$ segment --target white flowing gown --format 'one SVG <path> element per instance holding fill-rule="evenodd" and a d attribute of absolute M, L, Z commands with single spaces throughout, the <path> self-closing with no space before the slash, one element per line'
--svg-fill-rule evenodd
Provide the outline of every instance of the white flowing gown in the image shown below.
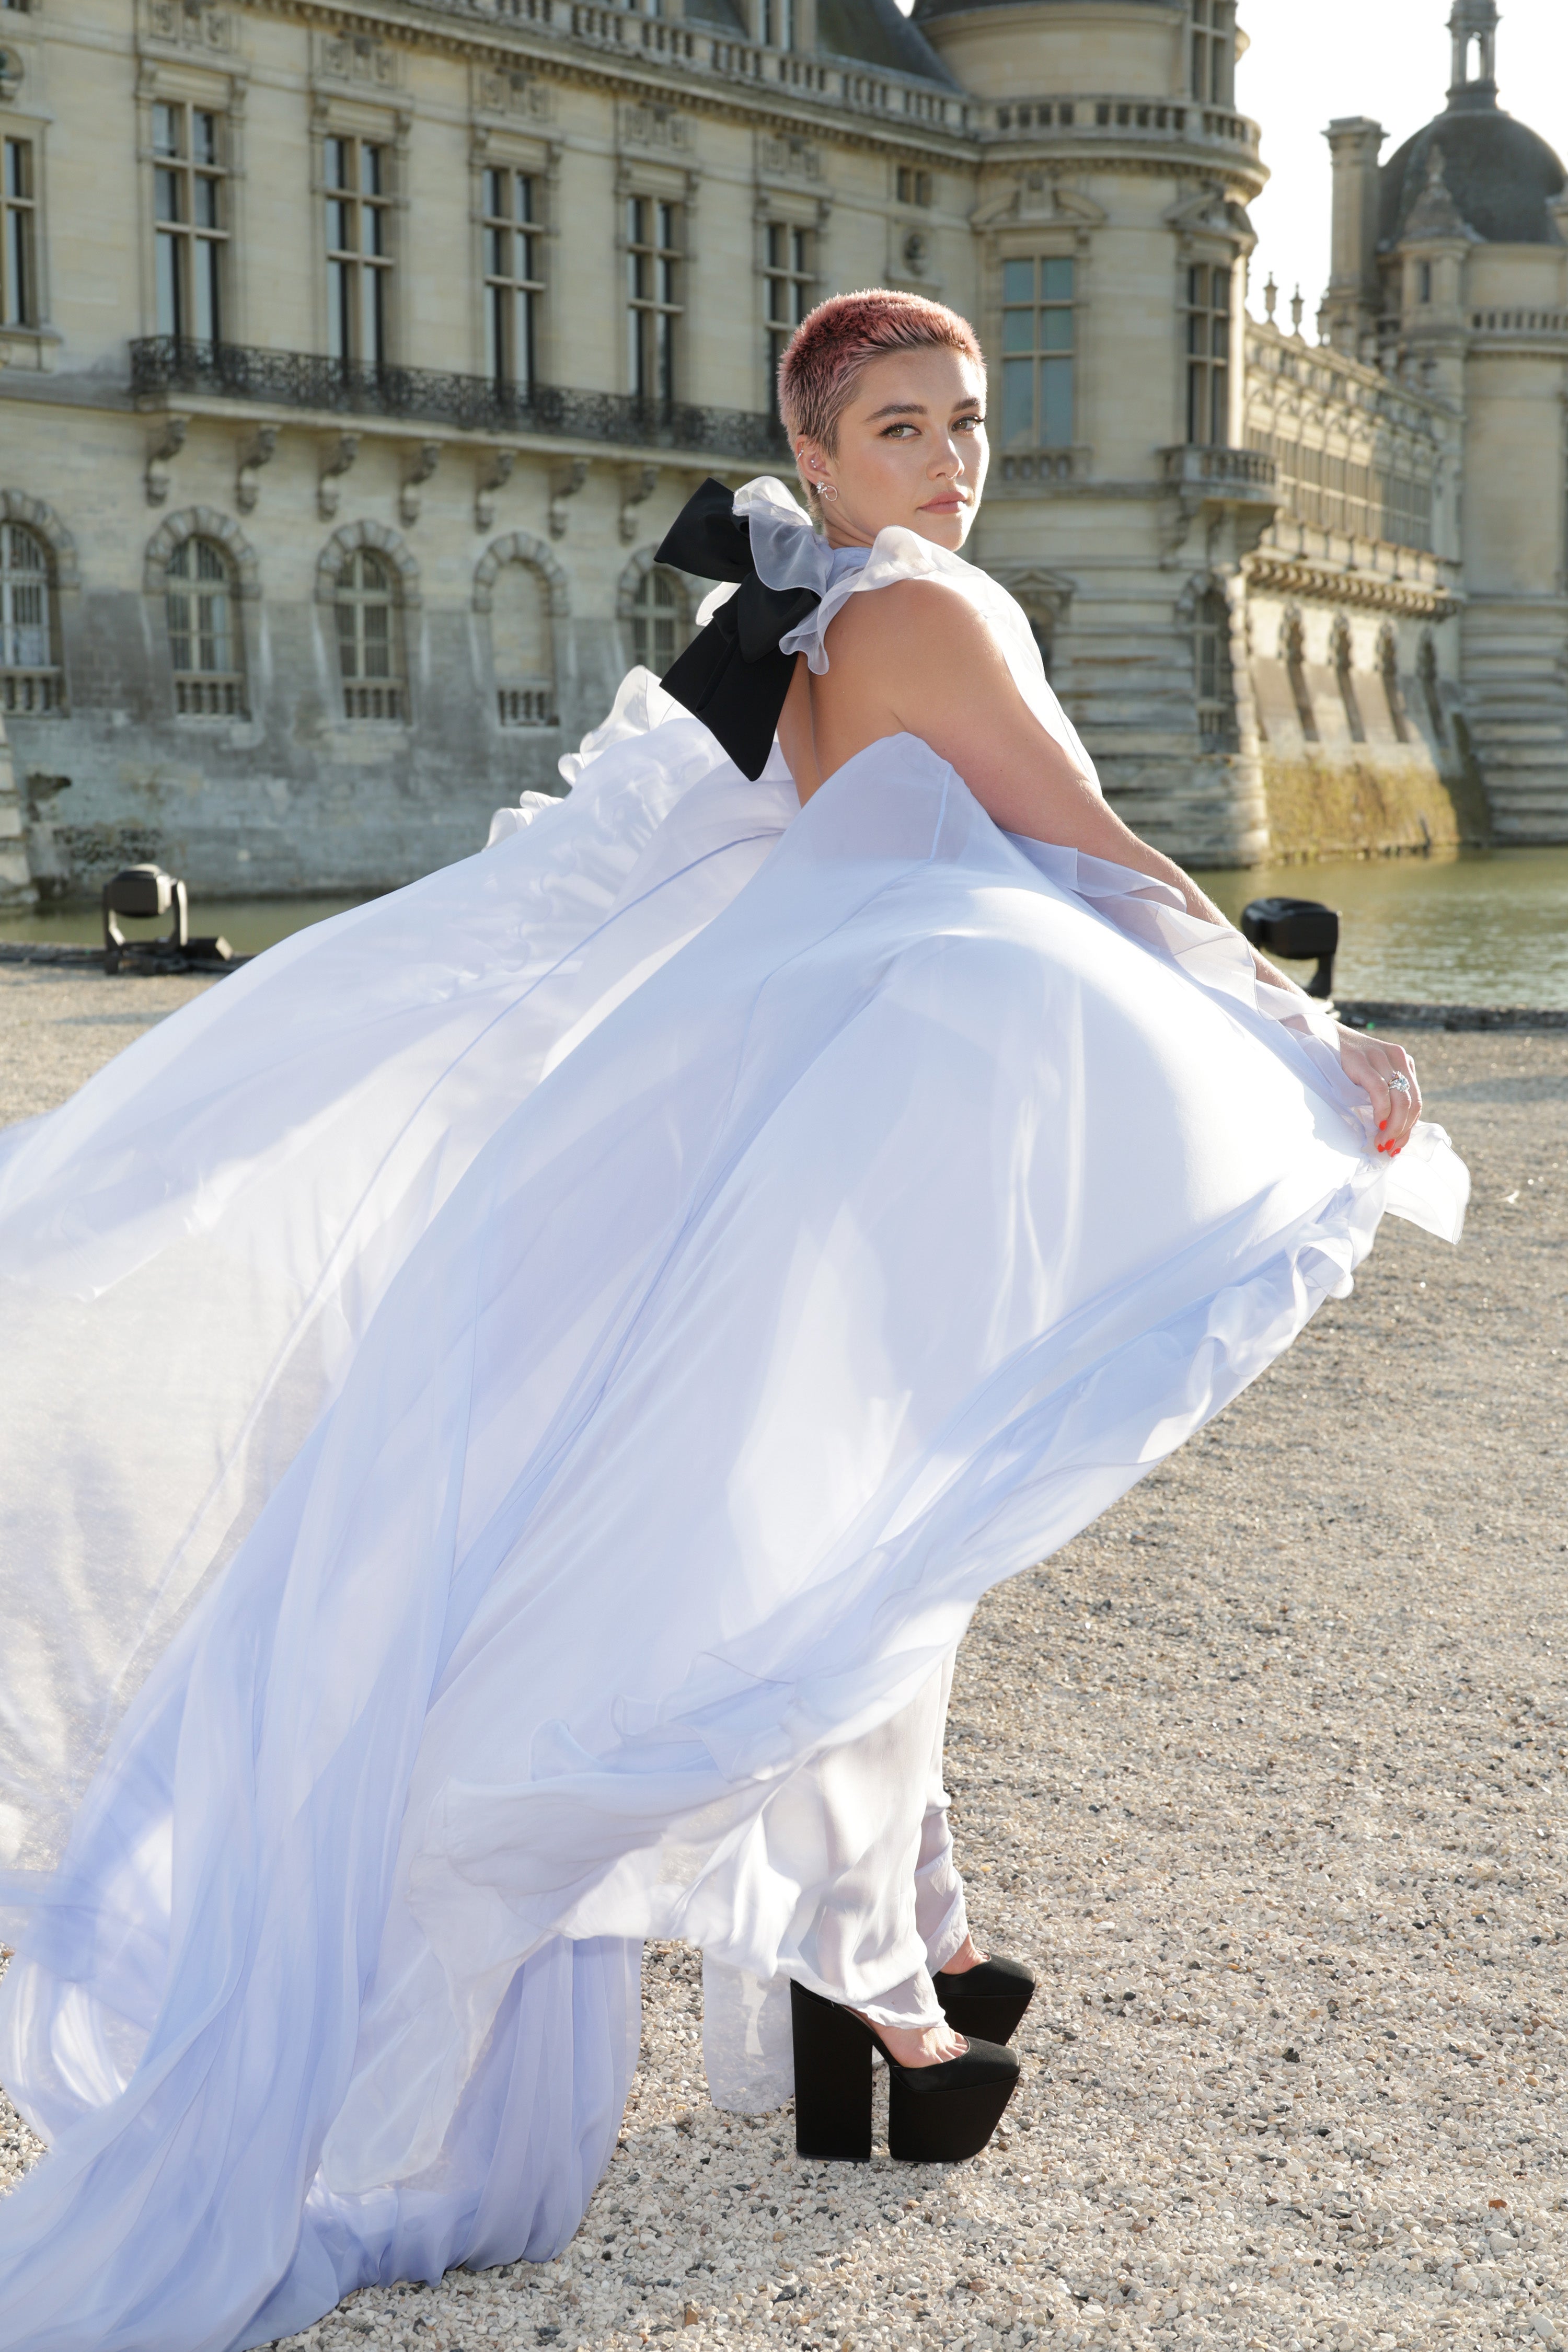
<path fill-rule="evenodd" d="M 571 2237 L 613 2147 L 637 2044 L 641 1940 L 685 1937 L 742 1987 L 795 1974 L 827 1991 L 877 1993 L 889 1938 L 852 1919 L 825 1958 L 821 1925 L 878 1824 L 816 1799 L 934 1685 L 981 1593 L 1065 1542 L 1239 1391 L 1351 1278 L 1385 1207 L 1457 1239 L 1465 1171 L 1432 1127 L 1388 1164 L 1320 1018 L 1256 979 L 1247 952 L 1142 875 L 999 833 L 952 768 L 908 734 L 874 743 L 800 808 L 780 756 L 751 784 L 697 722 L 638 671 L 570 770 L 574 789 L 485 853 L 289 940 L 136 1042 L 58 1111 L 0 1139 L 0 1927 L 17 1949 L 0 1992 L 0 2080 L 50 2148 L 0 2208 L 0 2330 L 7 2352 L 226 2352 L 303 2327 L 359 2284 L 557 2252 Z M 832 566 L 779 484 L 742 493 L 763 574 L 816 576 L 828 593 L 797 643 L 825 669 L 822 632 L 845 598 L 911 575 L 952 583 L 986 615 L 1041 726 L 1077 749 L 1018 608 L 973 567 L 900 530 Z"/>

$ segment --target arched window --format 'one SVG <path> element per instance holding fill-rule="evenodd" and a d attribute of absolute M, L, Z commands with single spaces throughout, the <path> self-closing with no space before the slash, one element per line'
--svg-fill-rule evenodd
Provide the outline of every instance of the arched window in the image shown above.
<path fill-rule="evenodd" d="M 675 574 L 656 565 L 648 569 L 631 600 L 630 618 L 633 660 L 661 677 L 688 642 L 690 633 L 689 604 L 684 584 Z"/>
<path fill-rule="evenodd" d="M 1366 734 L 1353 677 L 1353 651 L 1352 635 L 1347 617 L 1342 613 L 1335 617 L 1331 636 L 1331 649 L 1336 677 L 1349 732 L 1352 742 L 1365 743 Z"/>
<path fill-rule="evenodd" d="M 500 722 L 502 727 L 551 728 L 557 724 L 553 638 L 547 584 L 531 564 L 515 561 L 502 565 L 491 593 L 491 636 Z"/>
<path fill-rule="evenodd" d="M 59 709 L 62 700 L 60 672 L 55 660 L 55 636 L 51 578 L 46 544 L 30 530 L 18 522 L 0 524 L 0 708 L 9 714 L 38 715 Z"/>
<path fill-rule="evenodd" d="M 180 715 L 208 717 L 244 716 L 245 700 L 242 658 L 236 635 L 230 563 L 226 551 L 214 541 L 194 535 L 179 542 L 168 558 L 165 573 L 166 606 L 176 710 Z"/>
<path fill-rule="evenodd" d="M 1447 739 L 1447 722 L 1443 708 L 1435 640 L 1429 631 L 1423 634 L 1417 659 L 1417 674 L 1420 680 L 1433 733 L 1438 742 L 1443 744 Z"/>
<path fill-rule="evenodd" d="M 1380 632 L 1378 643 L 1378 666 L 1391 723 L 1397 740 L 1406 744 L 1412 738 L 1398 667 L 1399 647 L 1397 635 L 1392 624 L 1385 623 Z"/>
<path fill-rule="evenodd" d="M 1194 610 L 1194 658 L 1199 733 L 1205 750 L 1234 750 L 1237 746 L 1236 702 L 1230 645 L 1230 615 L 1227 601 L 1218 587 L 1210 587 L 1198 598 Z"/>
<path fill-rule="evenodd" d="M 395 574 L 384 557 L 374 550 L 363 547 L 351 551 L 338 578 L 334 604 L 345 717 L 352 720 L 402 720 L 405 715 L 403 674 L 401 617 Z"/>

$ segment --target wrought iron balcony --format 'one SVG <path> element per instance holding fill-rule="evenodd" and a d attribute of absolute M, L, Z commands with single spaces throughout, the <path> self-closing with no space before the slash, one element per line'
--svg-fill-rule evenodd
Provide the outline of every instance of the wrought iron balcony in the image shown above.
<path fill-rule="evenodd" d="M 131 392 L 142 400 L 193 394 L 299 410 L 378 416 L 492 434 L 538 435 L 645 448 L 711 453 L 717 457 L 751 460 L 786 457 L 790 445 L 775 415 L 550 385 L 512 386 L 485 377 L 341 360 L 317 355 L 169 337 L 135 340 L 131 344 Z"/>

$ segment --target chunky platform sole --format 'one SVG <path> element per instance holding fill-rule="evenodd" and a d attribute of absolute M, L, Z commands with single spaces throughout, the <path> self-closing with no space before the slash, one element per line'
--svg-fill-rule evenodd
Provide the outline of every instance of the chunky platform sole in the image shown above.
<path fill-rule="evenodd" d="M 1033 1977 L 1017 1962 L 993 1956 L 968 1971 L 953 1976 L 938 1971 L 933 1978 L 934 1988 L 947 2021 L 955 2032 L 999 2044 L 1009 2042 L 1025 2014 L 1036 1988 Z"/>
<path fill-rule="evenodd" d="M 814 2160 L 868 2162 L 871 2152 L 872 2064 L 874 2048 L 888 2059 L 889 2080 L 889 2153 L 896 2159 L 919 2163 L 960 2161 L 980 2153 L 996 2128 L 1018 2079 L 1018 2062 L 1013 2052 L 980 2040 L 960 2057 L 926 2068 L 903 2068 L 890 2058 L 879 2034 L 852 2012 L 792 1982 L 792 2018 L 795 2058 L 797 2154 Z"/>

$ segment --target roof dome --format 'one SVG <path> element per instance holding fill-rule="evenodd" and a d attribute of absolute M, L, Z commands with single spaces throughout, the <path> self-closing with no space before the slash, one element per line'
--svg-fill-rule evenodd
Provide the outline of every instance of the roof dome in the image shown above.
<path fill-rule="evenodd" d="M 1380 172 L 1379 243 L 1385 249 L 1396 245 L 1429 181 L 1433 149 L 1440 150 L 1443 183 L 1458 215 L 1482 242 L 1543 244 L 1563 241 L 1548 205 L 1568 184 L 1568 173 L 1548 142 L 1497 106 L 1494 91 L 1479 103 L 1482 85 L 1471 85 L 1454 96 L 1447 110 L 1395 152 Z"/>
<path fill-rule="evenodd" d="M 1390 250 L 1407 234 L 1468 232 L 1483 243 L 1553 244 L 1564 241 L 1548 206 L 1568 183 L 1563 165 L 1545 141 L 1497 106 L 1496 57 L 1499 14 L 1496 0 L 1455 0 L 1447 26 L 1452 37 L 1452 71 L 1447 110 L 1397 150 L 1380 171 L 1379 245 Z"/>

